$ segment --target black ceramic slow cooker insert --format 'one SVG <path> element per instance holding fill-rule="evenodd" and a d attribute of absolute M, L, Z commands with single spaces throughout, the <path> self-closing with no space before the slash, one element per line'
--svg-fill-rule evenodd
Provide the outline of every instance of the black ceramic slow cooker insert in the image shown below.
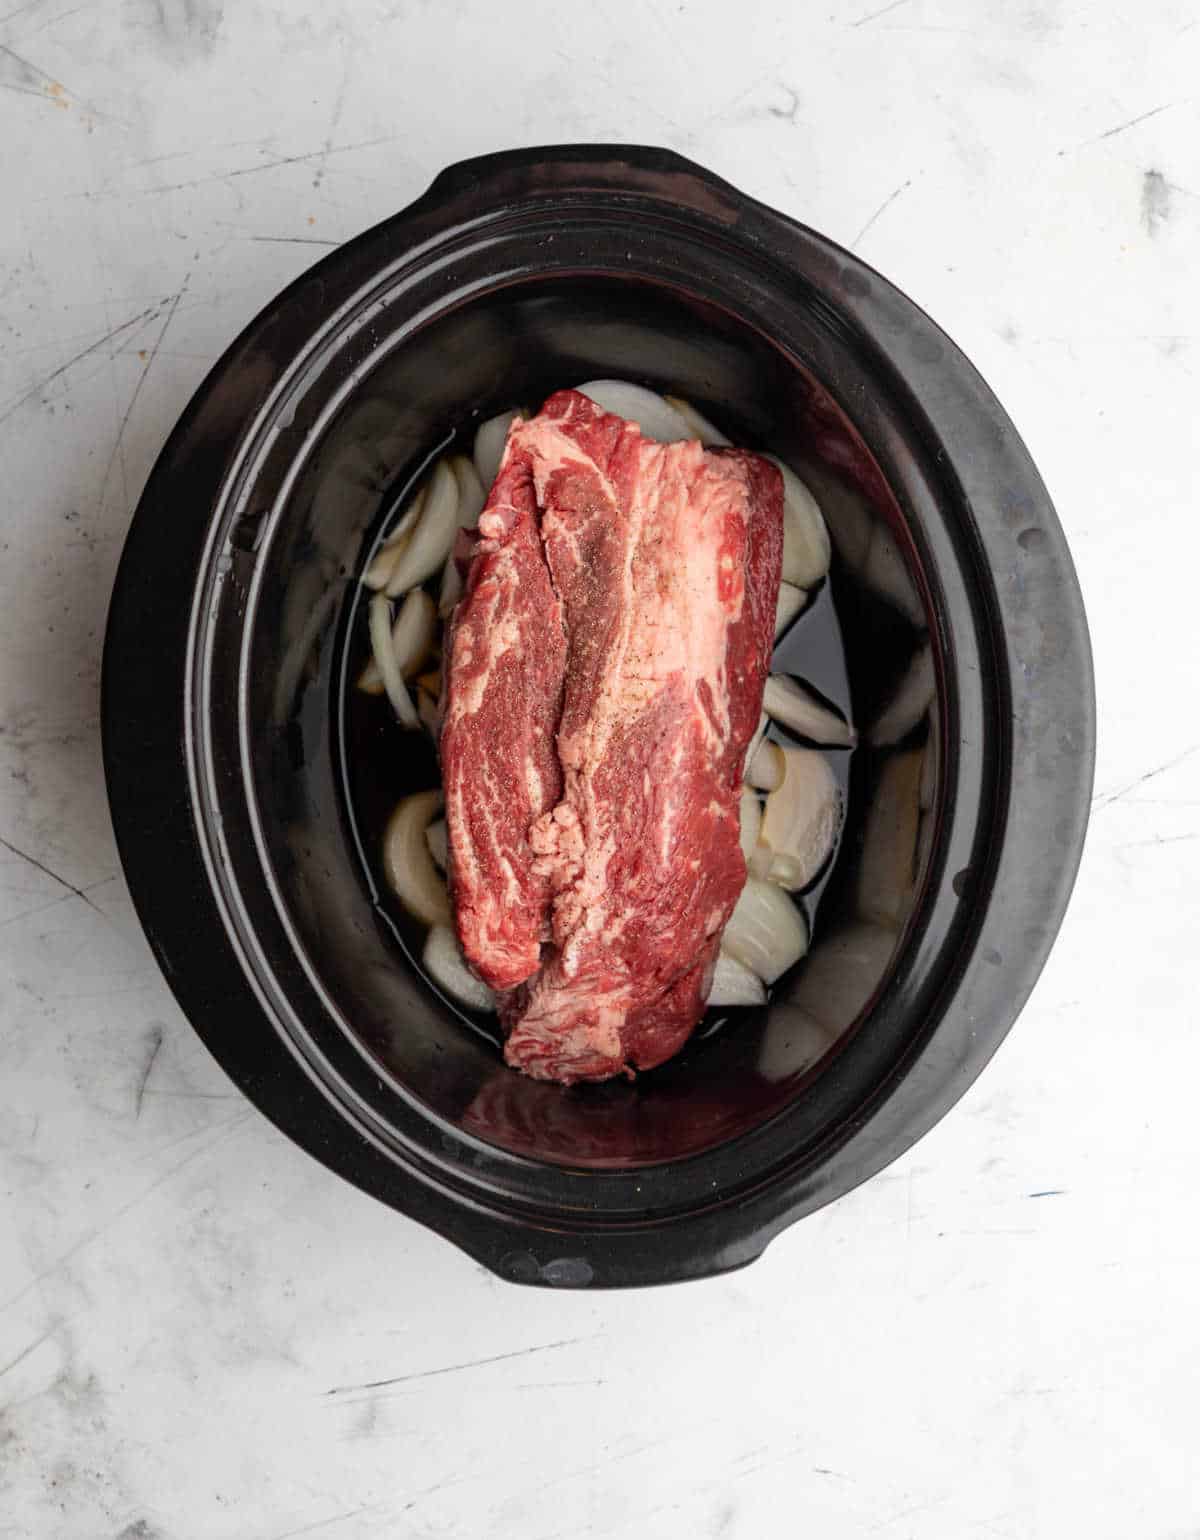
<path fill-rule="evenodd" d="M 854 256 L 668 151 L 626 146 L 570 146 L 493 155 L 447 169 L 416 204 L 332 254 L 264 310 L 210 373 L 163 450 L 134 519 L 114 592 L 104 659 L 104 750 L 116 835 L 141 921 L 182 1007 L 227 1072 L 280 1128 L 335 1171 L 449 1238 L 505 1279 L 561 1286 L 646 1284 L 712 1274 L 750 1262 L 780 1229 L 875 1173 L 930 1128 L 980 1072 L 1029 994 L 1061 920 L 1081 850 L 1092 778 L 1094 703 L 1086 623 L 1067 548 L 1048 496 L 1013 426 L 969 362 L 916 306 Z M 930 648 L 938 689 L 915 741 L 923 756 L 918 864 L 909 902 L 890 926 L 863 923 L 863 884 L 879 856 L 879 798 L 892 748 L 864 743 L 851 760 L 846 831 L 824 891 L 811 955 L 777 986 L 769 1006 L 707 1020 L 679 1058 L 633 1082 L 564 1090 L 508 1071 L 493 1035 L 434 992 L 411 960 L 419 942 L 384 898 L 349 787 L 348 760 L 370 750 L 395 767 L 396 796 L 435 773 L 428 744 L 397 735 L 362 744 L 346 704 L 363 623 L 358 577 L 390 508 L 457 431 L 511 405 L 596 376 L 623 378 L 688 398 L 742 445 L 774 450 L 799 468 L 820 500 L 838 552 L 821 604 L 836 606 L 853 715 L 869 724 L 920 647 Z M 803 674 L 813 667 L 804 619 L 784 638 L 775 667 Z"/>

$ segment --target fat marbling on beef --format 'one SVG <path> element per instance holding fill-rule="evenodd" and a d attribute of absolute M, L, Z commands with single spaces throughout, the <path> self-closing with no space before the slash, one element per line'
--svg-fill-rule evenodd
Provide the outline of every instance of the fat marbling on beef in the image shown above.
<path fill-rule="evenodd" d="M 737 814 L 743 762 L 759 713 L 772 644 L 782 545 L 782 483 L 775 466 L 739 449 L 706 451 L 696 441 L 661 445 L 575 391 L 560 391 L 531 420 L 514 422 L 480 524 L 447 645 L 445 717 L 440 743 L 450 842 L 452 894 L 459 937 L 470 966 L 500 993 L 507 1063 L 537 1077 L 572 1083 L 655 1066 L 678 1051 L 703 1011 L 720 937 L 745 880 Z"/>

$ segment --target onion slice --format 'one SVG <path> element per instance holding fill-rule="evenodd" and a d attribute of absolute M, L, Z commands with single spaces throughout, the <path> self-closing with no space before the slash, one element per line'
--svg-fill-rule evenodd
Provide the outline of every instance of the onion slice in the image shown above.
<path fill-rule="evenodd" d="M 748 744 L 743 766 L 743 774 L 744 778 L 748 777 L 749 770 L 755 759 L 769 725 L 769 719 L 764 711 L 760 716 L 759 722 Z"/>
<path fill-rule="evenodd" d="M 422 962 L 426 972 L 443 991 L 458 1003 L 470 1009 L 481 1011 L 495 1010 L 495 997 L 491 989 L 474 975 L 467 966 L 454 932 L 447 925 L 435 925 L 428 934 L 422 956 Z"/>
<path fill-rule="evenodd" d="M 818 874 L 833 850 L 842 817 L 842 798 L 826 757 L 813 750 L 791 748 L 779 751 L 785 764 L 781 784 L 768 795 L 757 844 L 750 863 L 753 874 L 793 891 L 806 887 Z"/>
<path fill-rule="evenodd" d="M 722 940 L 722 949 L 754 973 L 767 985 L 771 985 L 806 952 L 808 941 L 808 931 L 803 915 L 783 890 L 772 884 L 751 878 L 747 882 L 727 925 Z"/>
<path fill-rule="evenodd" d="M 926 621 L 924 607 L 894 535 L 887 525 L 880 520 L 874 528 L 861 571 L 863 583 L 898 609 L 917 629 L 925 629 Z"/>
<path fill-rule="evenodd" d="M 874 745 L 889 746 L 897 744 L 915 728 L 932 703 L 935 691 L 935 681 L 931 649 L 927 642 L 917 650 L 889 701 L 870 730 L 870 740 Z"/>
<path fill-rule="evenodd" d="M 420 668 L 428 655 L 433 642 L 436 624 L 435 606 L 429 595 L 421 589 L 410 591 L 401 607 L 391 632 L 391 649 L 402 678 L 408 679 Z M 359 679 L 357 687 L 369 694 L 379 694 L 383 689 L 382 678 L 376 661 L 372 657 Z"/>
<path fill-rule="evenodd" d="M 829 471 L 822 472 L 810 470 L 810 476 L 816 484 L 821 506 L 835 546 L 849 571 L 860 573 L 865 562 L 877 518 L 864 499 Z"/>
<path fill-rule="evenodd" d="M 707 1004 L 709 1008 L 760 1005 L 766 1002 L 766 993 L 762 982 L 756 974 L 729 953 L 723 951 L 718 954 Z"/>
<path fill-rule="evenodd" d="M 822 1058 L 839 1038 L 840 1032 L 824 1025 L 807 1012 L 788 1005 L 776 1005 L 772 1013 L 770 1029 L 763 1034 L 756 1065 L 757 1073 L 766 1080 L 776 1082 L 793 1079 L 803 1073 Z"/>
<path fill-rule="evenodd" d="M 436 608 L 430 595 L 423 590 L 417 589 L 408 594 L 400 608 L 392 633 L 393 652 L 403 677 L 407 678 L 415 674 L 428 656 L 434 640 L 436 624 Z"/>
<path fill-rule="evenodd" d="M 698 440 L 704 446 L 728 446 L 732 442 L 689 402 L 682 398 L 666 395 L 662 400 L 683 419 L 690 431 L 689 436 Z"/>
<path fill-rule="evenodd" d="M 449 900 L 445 883 L 435 866 L 424 833 L 432 818 L 441 810 L 443 800 L 440 789 L 411 795 L 400 802 L 389 820 L 384 838 L 383 863 L 388 882 L 403 905 L 415 918 L 427 925 L 449 925 L 451 920 Z"/>
<path fill-rule="evenodd" d="M 585 383 L 575 388 L 605 410 L 636 424 L 645 437 L 665 443 L 691 440 L 694 436 L 685 417 L 656 393 L 632 383 L 618 380 L 600 379 Z"/>
<path fill-rule="evenodd" d="M 509 429 L 513 421 L 523 415 L 519 409 L 512 409 L 491 418 L 482 423 L 476 433 L 473 445 L 473 463 L 485 495 L 490 490 L 498 472 L 503 455 Z"/>
<path fill-rule="evenodd" d="M 790 996 L 789 1004 L 799 1008 L 838 1036 L 853 1024 L 866 1006 L 882 981 L 896 946 L 896 935 L 875 925 L 854 923 L 843 929 L 818 939 Z"/>
<path fill-rule="evenodd" d="M 923 755 L 919 748 L 892 755 L 886 760 L 868 810 L 859 870 L 858 909 L 863 918 L 890 929 L 898 929 L 908 915 L 913 900 L 920 812 L 919 792 Z"/>
<path fill-rule="evenodd" d="M 819 744 L 837 747 L 851 747 L 858 741 L 854 728 L 802 684 L 788 675 L 772 675 L 767 679 L 763 699 L 763 707 L 769 717 L 799 736 Z"/>
<path fill-rule="evenodd" d="M 369 603 L 369 632 L 373 658 L 384 688 L 399 720 L 405 728 L 414 729 L 419 726 L 419 718 L 398 666 L 392 644 L 391 617 L 391 606 L 385 594 L 376 594 Z"/>
<path fill-rule="evenodd" d="M 778 745 L 766 739 L 759 743 L 747 768 L 745 780 L 750 786 L 770 793 L 781 785 L 785 774 L 784 750 Z"/>
<path fill-rule="evenodd" d="M 463 591 L 463 578 L 453 551 L 445 565 L 440 586 L 437 609 L 439 617 L 444 620 L 448 619 L 456 607 Z"/>
<path fill-rule="evenodd" d="M 458 521 L 459 527 L 474 528 L 486 502 L 486 493 L 472 460 L 464 455 L 455 455 L 449 463 L 457 481 L 459 497 Z"/>
<path fill-rule="evenodd" d="M 439 738 L 440 724 L 440 707 L 437 699 L 423 689 L 419 689 L 417 697 L 417 710 L 420 722 L 436 744 Z"/>
<path fill-rule="evenodd" d="M 458 481 L 446 460 L 442 459 L 434 467 L 421 513 L 387 582 L 385 592 L 393 597 L 420 584 L 440 568 L 449 556 L 458 527 L 460 498 Z"/>
<path fill-rule="evenodd" d="M 787 582 L 802 588 L 811 587 L 824 578 L 829 569 L 831 552 L 829 535 L 818 505 L 811 492 L 794 472 L 776 455 L 763 456 L 779 468 L 784 484 L 782 577 Z"/>
<path fill-rule="evenodd" d="M 807 603 L 808 595 L 806 590 L 786 582 L 781 582 L 777 603 L 774 636 L 777 641 L 804 609 Z"/>
<path fill-rule="evenodd" d="M 366 586 L 379 591 L 386 587 L 403 551 L 411 537 L 412 529 L 421 514 L 427 495 L 427 485 L 423 485 L 412 498 L 399 522 L 382 544 L 363 575 L 362 581 Z"/>
<path fill-rule="evenodd" d="M 739 806 L 740 843 L 744 858 L 748 864 L 757 843 L 762 815 L 758 796 L 748 787 L 742 790 Z"/>

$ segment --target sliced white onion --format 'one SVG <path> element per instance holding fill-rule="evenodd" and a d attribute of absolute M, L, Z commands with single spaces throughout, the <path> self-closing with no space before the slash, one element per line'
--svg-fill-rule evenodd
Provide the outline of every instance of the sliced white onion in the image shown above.
<path fill-rule="evenodd" d="M 752 971 L 767 985 L 772 984 L 806 953 L 808 942 L 807 925 L 801 912 L 783 890 L 776 885 L 749 878 L 723 934 L 722 949 Z"/>
<path fill-rule="evenodd" d="M 419 585 L 440 568 L 449 556 L 459 524 L 459 492 L 458 481 L 446 460 L 442 459 L 434 466 L 422 511 L 387 582 L 386 591 L 390 597 Z"/>
<path fill-rule="evenodd" d="M 437 607 L 439 617 L 444 620 L 448 619 L 457 605 L 464 586 L 457 560 L 452 552 L 445 565 L 441 582 Z"/>
<path fill-rule="evenodd" d="M 389 884 L 406 909 L 425 925 L 449 925 L 452 919 L 445 882 L 435 867 L 425 836 L 426 827 L 441 809 L 443 798 L 439 789 L 407 796 L 397 807 L 388 822 L 383 845 L 383 865 Z"/>
<path fill-rule="evenodd" d="M 789 676 L 772 674 L 767 680 L 762 704 L 768 716 L 798 735 L 819 744 L 840 747 L 851 747 L 857 742 L 857 735 L 853 727 L 798 681 Z"/>
<path fill-rule="evenodd" d="M 758 796 L 753 790 L 747 787 L 742 790 L 739 806 L 740 845 L 744 857 L 748 864 L 757 843 L 762 814 Z"/>
<path fill-rule="evenodd" d="M 492 990 L 472 973 L 467 965 L 454 932 L 447 925 L 435 925 L 428 934 L 422 956 L 424 969 L 434 982 L 454 1000 L 468 1008 L 480 1011 L 493 1011 L 496 1003 Z"/>
<path fill-rule="evenodd" d="M 391 648 L 402 678 L 409 679 L 424 662 L 432 646 L 436 627 L 436 611 L 432 599 L 424 590 L 414 589 L 406 596 L 391 631 Z M 360 676 L 358 687 L 368 693 L 377 694 L 383 689 L 382 677 L 373 657 Z"/>
<path fill-rule="evenodd" d="M 758 1074 L 769 1081 L 777 1082 L 798 1077 L 824 1056 L 842 1034 L 822 1024 L 808 1013 L 789 1005 L 775 1005 L 768 1029 L 763 1035 L 756 1067 Z"/>
<path fill-rule="evenodd" d="M 745 780 L 751 765 L 754 761 L 765 734 L 769 725 L 769 719 L 764 711 L 760 716 L 759 722 L 748 744 L 743 766 L 743 777 Z"/>
<path fill-rule="evenodd" d="M 759 1005 L 766 1002 L 765 986 L 756 974 L 729 953 L 722 951 L 718 955 L 707 1004 L 709 1008 Z"/>
<path fill-rule="evenodd" d="M 464 455 L 456 455 L 449 461 L 458 485 L 459 499 L 458 521 L 459 527 L 470 528 L 475 527 L 486 501 L 486 493 L 472 460 Z"/>
<path fill-rule="evenodd" d="M 826 469 L 809 467 L 807 473 L 814 484 L 833 542 L 847 568 L 853 572 L 860 572 L 865 561 L 876 521 L 876 517 L 863 497 Z"/>
<path fill-rule="evenodd" d="M 858 911 L 864 918 L 887 928 L 898 929 L 911 909 L 914 890 L 917 837 L 920 814 L 919 792 L 923 754 L 919 748 L 891 755 L 884 764 L 876 790 L 868 808 L 858 880 Z"/>
<path fill-rule="evenodd" d="M 870 730 L 870 740 L 874 745 L 888 746 L 897 744 L 915 728 L 932 703 L 935 691 L 935 680 L 931 648 L 927 642 L 918 649 L 890 699 Z"/>
<path fill-rule="evenodd" d="M 425 839 L 431 855 L 437 867 L 444 873 L 448 868 L 448 827 L 445 819 L 438 819 L 428 825 L 425 831 Z"/>
<path fill-rule="evenodd" d="M 777 641 L 807 605 L 808 594 L 805 589 L 797 587 L 792 583 L 781 582 L 777 603 L 774 636 Z"/>
<path fill-rule="evenodd" d="M 821 512 L 811 492 L 789 467 L 775 455 L 765 455 L 781 471 L 784 485 L 782 578 L 787 582 L 803 588 L 813 586 L 827 574 L 830 562 L 830 540 Z"/>
<path fill-rule="evenodd" d="M 412 498 L 399 522 L 378 550 L 363 576 L 362 581 L 368 587 L 378 590 L 385 588 L 411 536 L 412 530 L 423 509 L 427 494 L 427 485 L 423 485 Z"/>
<path fill-rule="evenodd" d="M 399 720 L 404 727 L 415 730 L 419 725 L 419 718 L 403 679 L 392 647 L 391 606 L 385 594 L 376 594 L 369 603 L 369 632 L 373 658 L 384 688 Z"/>
<path fill-rule="evenodd" d="M 419 689 L 417 696 L 417 709 L 420 722 L 436 743 L 439 737 L 440 725 L 440 709 L 437 699 L 432 696 L 424 689 Z"/>
<path fill-rule="evenodd" d="M 410 591 L 400 608 L 392 633 L 393 652 L 402 675 L 406 679 L 416 673 L 428 656 L 433 643 L 436 627 L 436 607 L 430 595 L 422 589 Z"/>
<path fill-rule="evenodd" d="M 609 412 L 635 423 L 646 437 L 665 443 L 689 440 L 693 435 L 688 423 L 681 413 L 666 403 L 661 395 L 631 383 L 618 380 L 600 379 L 577 386 L 578 391 Z"/>
<path fill-rule="evenodd" d="M 510 425 L 514 420 L 522 415 L 518 409 L 512 409 L 489 419 L 480 425 L 476 433 L 473 446 L 473 462 L 480 482 L 485 492 L 489 492 L 499 469 Z"/>
<path fill-rule="evenodd" d="M 874 528 L 861 572 L 863 582 L 897 609 L 916 627 L 923 629 L 926 623 L 924 608 L 897 542 L 887 525 L 879 520 Z"/>
<path fill-rule="evenodd" d="M 895 934 L 875 925 L 856 923 L 830 935 L 819 937 L 790 995 L 789 1004 L 800 1009 L 838 1036 L 857 1019 L 882 981 L 896 945 Z"/>
<path fill-rule="evenodd" d="M 783 781 L 785 770 L 784 750 L 778 745 L 768 740 L 762 740 L 747 768 L 745 780 L 750 786 L 768 792 L 775 790 Z"/>
<path fill-rule="evenodd" d="M 816 485 L 834 542 L 845 565 L 860 577 L 866 585 L 898 609 L 915 626 L 923 629 L 926 624 L 924 608 L 891 529 L 871 508 L 863 497 L 826 469 L 815 467 L 808 471 Z"/>
<path fill-rule="evenodd" d="M 803 889 L 817 876 L 833 849 L 842 818 L 842 798 L 825 756 L 813 750 L 788 748 L 780 751 L 785 764 L 782 782 L 767 798 L 758 840 L 750 865 L 753 874 L 793 891 Z"/>
<path fill-rule="evenodd" d="M 662 398 L 686 423 L 690 431 L 690 436 L 698 440 L 705 446 L 727 446 L 732 442 L 690 403 L 682 398 L 668 395 Z"/>

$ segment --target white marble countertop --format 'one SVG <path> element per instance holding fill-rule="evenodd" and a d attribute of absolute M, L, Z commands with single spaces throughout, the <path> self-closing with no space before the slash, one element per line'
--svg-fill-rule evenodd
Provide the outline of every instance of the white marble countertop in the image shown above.
<path fill-rule="evenodd" d="M 0 1535 L 5 1540 L 361 1540 L 365 1537 L 675 1537 L 993 1540 L 1183 1540 L 1200 1532 L 1195 1393 L 1200 1369 L 1198 884 L 1200 768 L 1195 612 L 1200 384 L 1200 19 L 1193 0 L 1149 0 L 1140 8 L 1071 0 L 857 0 L 501 6 L 409 0 L 294 5 L 288 0 L 11 0 L 0 20 L 0 571 Z M 746 1273 L 680 1289 L 609 1295 L 526 1292 L 496 1282 L 443 1241 L 352 1189 L 288 1143 L 228 1084 L 173 1003 L 129 909 L 107 818 L 97 742 L 97 671 L 108 590 L 134 501 L 165 434 L 210 364 L 249 317 L 318 255 L 412 199 L 444 163 L 503 145 L 610 137 L 669 144 L 850 246 L 899 283 L 963 345 L 1011 411 L 1055 495 L 1090 604 L 1101 706 L 1097 799 L 1079 887 L 1055 953 L 1021 1021 L 977 1086 L 919 1147 L 866 1187 L 788 1232 Z"/>

